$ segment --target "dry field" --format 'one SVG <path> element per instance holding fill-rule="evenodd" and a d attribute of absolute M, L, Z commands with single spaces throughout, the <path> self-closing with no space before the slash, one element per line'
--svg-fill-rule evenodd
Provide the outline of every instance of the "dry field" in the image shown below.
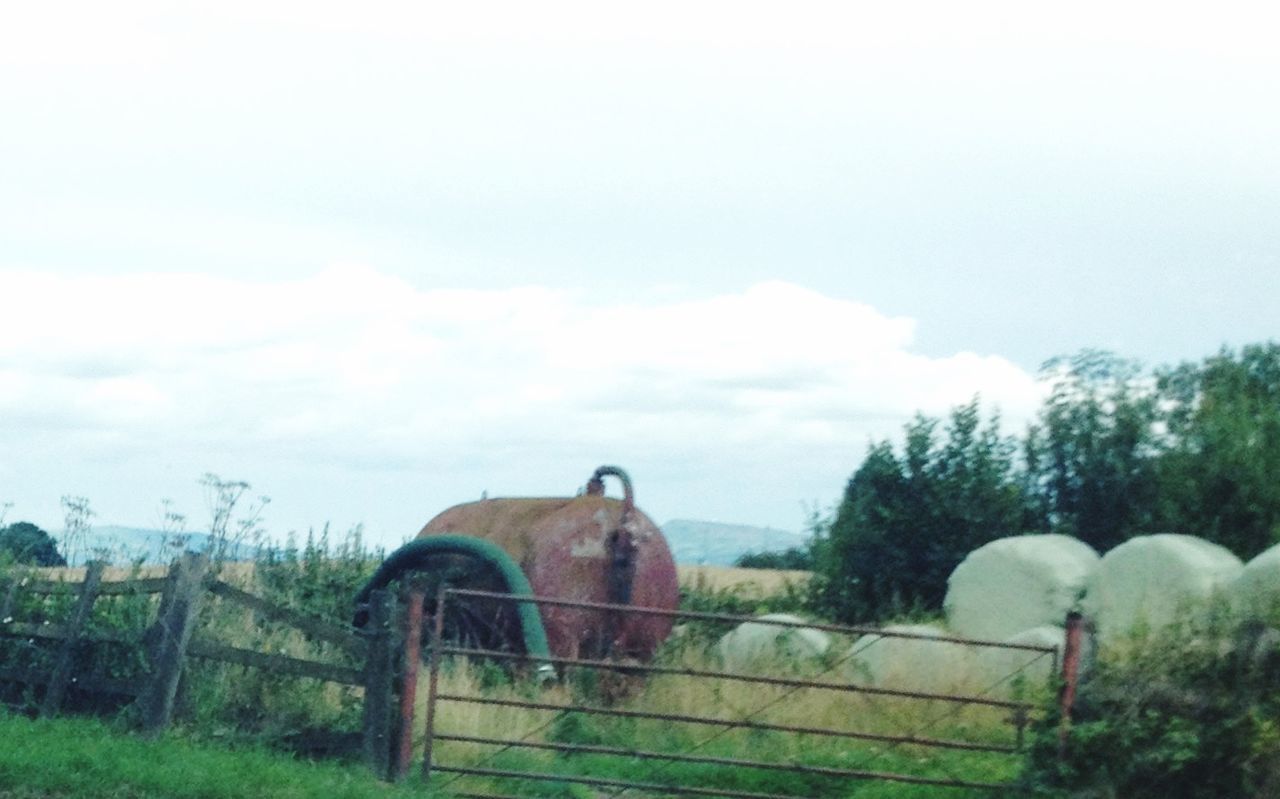
<path fill-rule="evenodd" d="M 698 566 L 680 565 L 677 569 L 680 584 L 687 587 L 714 591 L 729 590 L 740 593 L 747 597 L 762 597 L 782 593 L 788 585 L 801 588 L 812 576 L 812 572 L 741 568 L 718 566 Z"/>
<path fill-rule="evenodd" d="M 681 586 L 713 590 L 735 590 L 751 596 L 767 596 L 782 592 L 788 584 L 799 588 L 813 576 L 808 571 L 791 571 L 699 565 L 681 565 L 676 568 Z M 136 568 L 125 566 L 112 566 L 105 570 L 103 579 L 109 581 L 125 580 L 131 577 L 142 578 L 164 577 L 168 571 L 168 566 L 152 564 Z M 59 568 L 42 568 L 34 571 L 43 578 L 73 583 L 84 581 L 85 567 L 63 567 Z M 222 578 L 233 582 L 248 581 L 254 570 L 253 562 L 233 562 L 223 565 Z"/>

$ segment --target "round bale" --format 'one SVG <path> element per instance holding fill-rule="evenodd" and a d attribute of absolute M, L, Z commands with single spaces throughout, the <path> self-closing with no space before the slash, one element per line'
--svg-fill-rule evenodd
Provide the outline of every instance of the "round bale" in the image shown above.
<path fill-rule="evenodd" d="M 1280 545 L 1276 545 L 1259 554 L 1245 565 L 1241 573 L 1231 587 L 1230 592 L 1233 607 L 1243 615 L 1253 618 L 1273 618 L 1280 612 Z"/>
<path fill-rule="evenodd" d="M 716 649 L 726 668 L 731 671 L 744 671 L 768 665 L 794 664 L 815 659 L 825 654 L 830 647 L 830 637 L 822 631 L 804 627 L 794 627 L 746 621 L 724 635 L 717 644 Z M 794 615 L 778 613 L 759 616 L 760 621 L 776 621 L 805 625 L 805 620 Z"/>
<path fill-rule="evenodd" d="M 999 641 L 1035 627 L 1063 624 L 1066 614 L 1078 601 L 1099 561 L 1099 555 L 1087 544 L 1066 535 L 1047 534 L 1009 537 L 995 540 L 971 552 L 951 574 L 944 603 L 949 627 L 962 637 Z"/>
<path fill-rule="evenodd" d="M 853 679 L 873 686 L 934 693 L 947 693 L 966 690 L 972 683 L 974 672 L 974 654 L 970 646 L 936 639 L 950 635 L 944 629 L 930 625 L 889 625 L 884 628 L 884 633 L 902 633 L 913 637 L 873 634 L 860 637 L 849 650 L 848 664 Z"/>
<path fill-rule="evenodd" d="M 1165 533 L 1132 538 L 1106 553 L 1090 581 L 1084 601 L 1085 611 L 1095 620 L 1100 639 L 1107 643 L 1119 642 L 1140 628 L 1159 629 L 1181 620 L 1194 621 L 1206 618 L 1212 600 L 1223 592 L 1242 573 L 1243 565 L 1239 558 L 1223 547 L 1193 536 Z"/>
<path fill-rule="evenodd" d="M 1055 666 L 1061 662 L 1061 656 L 1065 643 L 1065 631 L 1063 627 L 1045 625 L 1022 631 L 1003 640 L 1006 644 L 1029 645 L 1052 648 L 1055 653 L 1039 652 L 1028 650 L 981 647 L 978 659 L 983 689 L 1002 696 L 1012 695 L 1022 686 L 1033 689 L 1046 686 L 1055 673 Z"/>

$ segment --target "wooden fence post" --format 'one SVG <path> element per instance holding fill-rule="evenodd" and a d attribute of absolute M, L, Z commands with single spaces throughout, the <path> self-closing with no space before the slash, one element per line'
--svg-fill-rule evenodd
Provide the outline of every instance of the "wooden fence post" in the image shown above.
<path fill-rule="evenodd" d="M 364 676 L 363 752 L 365 761 L 379 778 L 385 779 L 389 776 L 391 749 L 390 729 L 394 671 L 394 651 L 391 624 L 394 597 L 389 591 L 379 590 L 371 593 L 369 600 L 369 619 L 367 623 L 368 647 Z"/>
<path fill-rule="evenodd" d="M 203 580 L 210 564 L 207 555 L 187 552 L 174 564 L 172 577 L 161 603 L 164 612 L 158 616 L 154 629 L 150 681 L 140 699 L 143 734 L 153 737 L 159 735 L 168 725 L 172 716 L 175 698 L 192 629 L 192 623 L 197 615 L 204 590 Z"/>
<path fill-rule="evenodd" d="M 16 600 L 17 591 L 20 586 L 20 579 L 13 575 L 9 576 L 3 598 L 0 602 L 0 624 L 8 624 L 11 618 Z"/>
<path fill-rule="evenodd" d="M 42 717 L 56 716 L 60 709 L 67 686 L 75 669 L 75 658 L 81 634 L 96 601 L 105 566 L 104 562 L 95 560 L 88 563 L 84 582 L 80 586 L 77 601 L 70 617 L 61 630 L 62 637 L 54 667 L 42 703 L 40 713 Z"/>

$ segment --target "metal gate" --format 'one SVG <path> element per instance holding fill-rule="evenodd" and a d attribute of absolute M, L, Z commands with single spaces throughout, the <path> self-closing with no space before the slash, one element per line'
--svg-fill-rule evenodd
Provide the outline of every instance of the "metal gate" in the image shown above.
<path fill-rule="evenodd" d="M 1058 673 L 1056 648 L 943 637 L 863 627 L 767 621 L 755 617 L 647 608 L 446 588 L 436 597 L 427 696 L 417 698 L 419 632 L 424 621 L 422 592 L 409 596 L 399 752 L 394 772 L 404 777 L 413 759 L 415 715 L 424 712 L 422 775 L 436 788 L 449 796 L 503 799 L 514 796 L 621 797 L 695 796 L 787 799 L 847 796 L 851 781 L 870 780 L 995 791 L 1013 788 L 1028 724 L 1046 696 L 1025 684 L 1028 673 Z M 444 610 L 451 601 L 477 598 L 614 613 L 663 615 L 679 623 L 673 642 L 652 662 L 556 657 L 457 646 L 441 639 Z M 871 684 L 850 670 L 872 647 L 894 638 L 909 641 L 923 660 L 936 657 L 937 672 L 947 673 L 948 653 L 1007 652 L 1017 655 L 1009 671 L 961 686 L 961 669 L 947 691 Z M 820 658 L 773 657 L 766 668 L 726 670 L 709 646 L 719 628 L 746 623 L 772 625 L 782 632 L 812 629 L 854 644 Z M 553 667 L 560 679 L 545 679 Z"/>

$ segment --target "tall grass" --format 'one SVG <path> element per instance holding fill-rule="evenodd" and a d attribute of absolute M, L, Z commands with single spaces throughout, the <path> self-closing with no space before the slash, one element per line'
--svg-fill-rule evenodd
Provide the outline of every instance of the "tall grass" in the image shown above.
<path fill-rule="evenodd" d="M 222 663 L 193 661 L 187 674 L 184 707 L 186 723 L 199 734 L 245 735 L 268 741 L 286 740 L 321 730 L 353 733 L 359 729 L 363 689 L 306 678 L 291 677 Z M 300 544 L 292 539 L 281 549 L 261 550 L 251 568 L 223 569 L 220 576 L 274 603 L 341 625 L 351 622 L 354 595 L 383 559 L 383 551 L 366 546 L 359 526 L 334 541 L 327 526 L 317 534 L 309 534 Z M 358 668 L 363 665 L 354 655 L 329 643 L 309 639 L 295 628 L 268 620 L 244 607 L 210 595 L 200 615 L 201 636 L 226 644 L 260 652 Z"/>
<path fill-rule="evenodd" d="M 505 699 L 526 699 L 555 705 L 584 704 L 662 714 L 748 720 L 781 725 L 1004 744 L 1014 743 L 1006 709 L 869 695 L 843 691 L 777 686 L 672 674 L 641 679 L 578 672 L 544 688 L 494 678 L 492 665 L 454 658 L 443 665 L 439 689 L 442 693 Z M 614 747 L 636 753 L 684 754 L 853 770 L 890 772 L 983 782 L 1013 782 L 1021 767 L 1020 758 L 1002 754 L 933 749 L 929 747 L 814 735 L 730 728 L 714 724 L 685 724 L 653 719 L 613 718 L 565 711 L 505 708 L 450 701 L 438 705 L 434 729 L 449 734 L 537 743 L 564 743 Z M 979 796 L 985 792 L 897 784 L 891 791 L 845 778 L 646 758 L 560 753 L 517 746 L 507 748 L 468 742 L 437 742 L 434 754 L 437 763 L 574 775 L 817 797 L 872 796 Z M 704 647 L 671 647 L 658 661 L 691 669 L 714 670 L 722 666 Z M 522 796 L 579 796 L 569 783 L 524 781 L 514 791 Z M 803 676 L 838 683 L 843 679 L 842 664 L 829 661 L 798 671 Z M 435 784 L 512 792 L 512 783 L 471 779 L 464 782 L 441 774 Z M 424 718 L 427 684 L 420 684 L 418 718 Z M 761 673 L 779 673 L 777 664 Z"/>

